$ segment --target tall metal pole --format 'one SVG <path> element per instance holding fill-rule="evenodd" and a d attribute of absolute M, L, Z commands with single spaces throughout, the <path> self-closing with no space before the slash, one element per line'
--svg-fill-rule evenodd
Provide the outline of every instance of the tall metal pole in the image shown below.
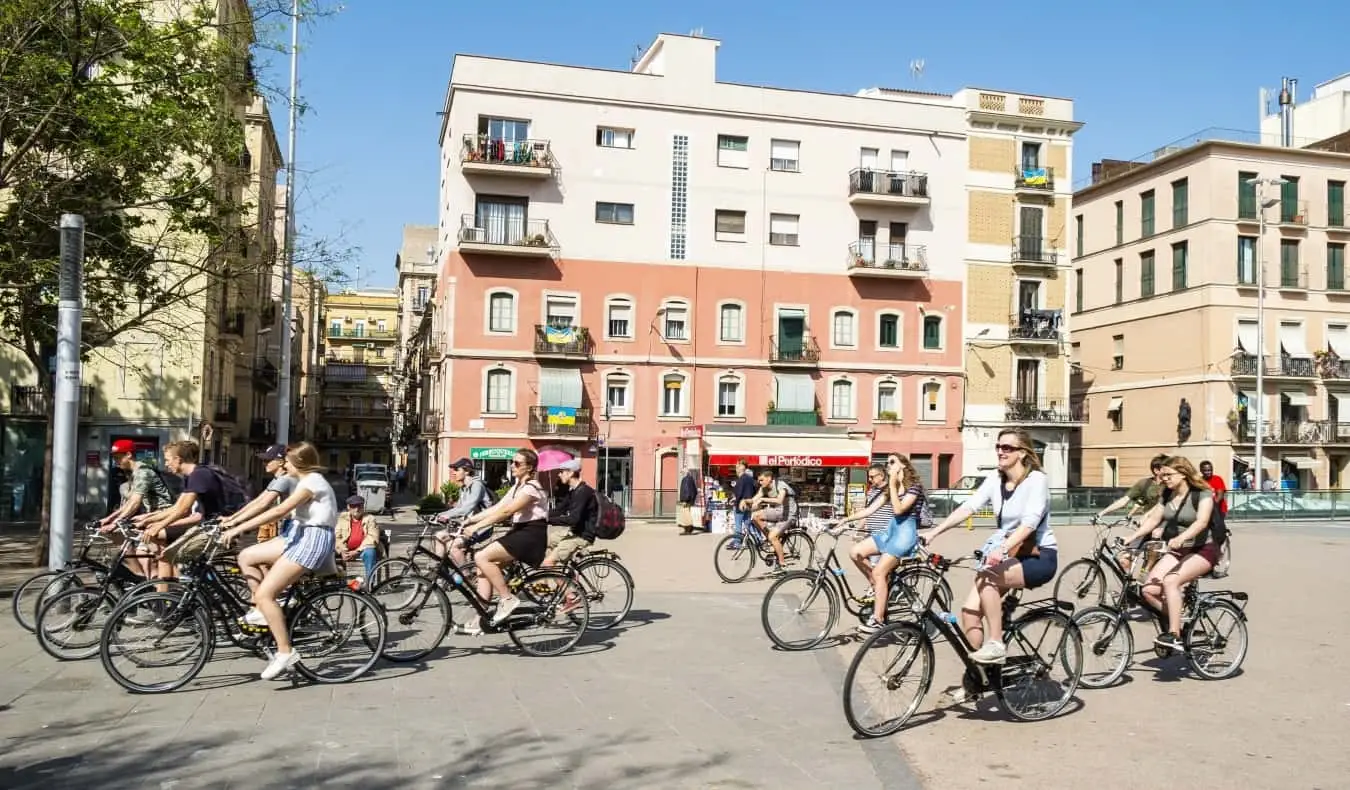
<path fill-rule="evenodd" d="M 60 265 L 59 270 L 56 378 L 54 383 L 52 468 L 51 472 L 49 568 L 55 571 L 64 568 L 71 557 L 74 514 L 78 413 L 81 384 L 80 350 L 81 342 L 82 285 L 85 221 L 82 215 L 62 214 L 60 221 Z"/>
<path fill-rule="evenodd" d="M 1259 223 L 1256 270 L 1258 290 L 1257 295 L 1257 329 L 1258 335 L 1256 343 L 1256 384 L 1257 396 L 1254 410 L 1255 414 L 1256 433 L 1254 445 L 1255 483 L 1254 488 L 1258 491 L 1263 490 L 1264 460 L 1264 435 L 1265 425 L 1264 360 L 1265 318 L 1264 313 L 1265 299 L 1264 276 L 1264 245 L 1266 226 L 1265 219 L 1264 190 L 1258 189 L 1257 200 Z"/>
<path fill-rule="evenodd" d="M 281 366 L 278 377 L 277 400 L 277 442 L 284 445 L 289 443 L 292 391 L 292 351 L 294 254 L 295 250 L 295 195 L 298 78 L 299 0 L 292 0 L 291 17 L 290 78 L 288 140 L 286 163 L 286 196 L 284 237 L 285 251 L 282 275 Z"/>

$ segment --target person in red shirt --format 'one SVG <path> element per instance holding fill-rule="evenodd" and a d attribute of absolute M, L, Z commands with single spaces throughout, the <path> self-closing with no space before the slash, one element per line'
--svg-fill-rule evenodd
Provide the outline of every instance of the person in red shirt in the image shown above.
<path fill-rule="evenodd" d="M 369 580 L 380 555 L 380 528 L 373 517 L 364 512 L 365 500 L 359 496 L 351 496 L 346 502 L 348 510 L 338 516 L 335 530 L 336 548 L 339 555 L 346 561 L 360 556 L 364 569 L 363 582 Z"/>
<path fill-rule="evenodd" d="M 1214 474 L 1212 463 L 1208 461 L 1202 461 L 1199 467 L 1200 474 L 1214 492 L 1215 501 L 1221 513 L 1226 514 L 1228 510 L 1226 495 L 1227 488 L 1224 479 Z"/>

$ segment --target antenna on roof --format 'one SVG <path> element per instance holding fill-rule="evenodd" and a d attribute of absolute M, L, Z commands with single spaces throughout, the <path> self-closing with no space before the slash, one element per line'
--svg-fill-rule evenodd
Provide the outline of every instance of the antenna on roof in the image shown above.
<path fill-rule="evenodd" d="M 917 85 L 921 80 L 925 66 L 925 59 L 915 59 L 910 62 L 910 69 L 911 77 Z"/>
<path fill-rule="evenodd" d="M 635 44 L 634 49 L 634 54 L 630 61 L 630 69 L 635 69 L 637 65 L 640 61 L 643 54 L 643 48 L 641 44 Z"/>
<path fill-rule="evenodd" d="M 689 34 L 692 37 L 703 37 L 704 33 L 704 28 L 700 26 L 691 30 Z"/>

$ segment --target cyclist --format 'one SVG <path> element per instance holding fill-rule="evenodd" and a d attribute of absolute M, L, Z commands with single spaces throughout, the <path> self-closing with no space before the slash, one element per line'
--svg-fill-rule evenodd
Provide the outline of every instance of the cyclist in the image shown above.
<path fill-rule="evenodd" d="M 777 563 L 769 575 L 782 575 L 785 571 L 786 558 L 782 540 L 783 531 L 789 526 L 789 499 L 792 494 L 791 488 L 784 482 L 778 479 L 775 470 L 766 468 L 761 470 L 758 476 L 760 488 L 751 501 L 752 523 L 766 535 L 775 553 Z"/>
<path fill-rule="evenodd" d="M 864 507 L 840 520 L 834 531 L 839 531 L 847 524 L 861 521 L 865 523 L 870 537 L 853 545 L 850 551 L 850 557 L 869 581 L 869 586 L 859 597 L 860 602 L 871 603 L 874 589 L 870 586 L 871 572 L 878 557 L 875 544 L 888 530 L 894 518 L 894 509 L 890 492 L 888 467 L 898 463 L 898 456 L 888 456 L 887 465 L 874 464 L 869 467 L 868 480 L 870 487 L 867 492 Z"/>
<path fill-rule="evenodd" d="M 493 503 L 487 485 L 476 475 L 473 462 L 467 458 L 460 458 L 450 465 L 450 473 L 453 481 L 460 486 L 460 493 L 455 506 L 438 515 L 436 519 L 442 523 L 463 520 L 486 509 Z M 438 557 L 444 557 L 448 546 L 453 563 L 458 568 L 467 562 L 467 549 L 483 542 L 492 535 L 491 526 L 471 534 L 461 531 L 440 530 L 436 533 L 434 551 Z"/>
<path fill-rule="evenodd" d="M 885 623 L 888 595 L 876 592 L 889 590 L 889 576 L 904 558 L 912 554 L 917 544 L 917 516 L 922 510 L 925 495 L 913 465 L 906 456 L 896 455 L 888 473 L 873 466 L 873 471 L 882 471 L 881 484 L 885 486 L 885 496 L 890 504 L 891 519 L 880 536 L 869 537 L 856 545 L 851 553 L 856 565 L 872 580 L 873 616 L 858 628 L 861 633 L 872 633 L 880 629 Z M 868 563 L 872 555 L 880 555 L 874 565 Z"/>
<path fill-rule="evenodd" d="M 171 505 L 173 500 L 167 485 L 158 471 L 150 465 L 137 460 L 134 455 L 135 446 L 132 440 L 120 439 L 113 442 L 111 449 L 112 460 L 128 477 L 129 483 L 126 497 L 118 508 L 100 521 L 100 532 L 106 533 L 112 530 L 117 523 L 142 513 L 152 513 L 163 510 Z M 147 579 L 152 575 L 150 560 L 144 557 L 128 557 L 125 563 L 130 570 Z"/>
<path fill-rule="evenodd" d="M 1002 597 L 1011 590 L 1036 588 L 1050 581 L 1057 571 L 1057 542 L 1049 523 L 1050 498 L 1047 477 L 1043 471 L 1029 434 L 1022 428 L 1004 428 L 996 439 L 997 471 L 986 478 L 977 491 L 937 526 L 925 532 L 921 539 L 929 545 L 942 533 L 962 523 L 986 505 L 998 502 L 996 532 L 982 547 L 983 565 L 960 613 L 961 625 L 974 652 L 970 659 L 979 663 L 1002 663 L 1007 655 L 1002 639 Z M 987 637 L 981 622 L 982 615 L 987 622 Z"/>
<path fill-rule="evenodd" d="M 565 502 L 550 511 L 548 518 L 550 525 L 567 527 L 570 531 L 555 540 L 550 539 L 548 554 L 540 567 L 551 567 L 559 563 L 567 563 L 577 551 L 591 546 L 596 538 L 594 530 L 599 508 L 595 491 L 581 476 L 581 462 L 575 458 L 564 463 L 558 468 L 560 482 L 568 487 Z"/>
<path fill-rule="evenodd" d="M 273 635 L 278 650 L 259 676 L 264 680 L 271 680 L 302 660 L 290 642 L 284 614 L 277 601 L 278 595 L 308 572 L 336 573 L 334 528 L 339 510 L 334 492 L 322 473 L 318 452 L 311 443 L 303 442 L 288 447 L 284 461 L 286 473 L 297 481 L 294 491 L 277 505 L 237 525 L 233 531 L 241 534 L 269 522 L 279 521 L 293 514 L 294 518 L 283 540 L 272 540 L 258 545 L 252 559 L 259 565 L 271 565 L 253 591 L 253 604 Z"/>
<path fill-rule="evenodd" d="M 1122 497 L 1114 501 L 1096 515 L 1095 519 L 1099 520 L 1111 513 L 1127 505 L 1131 506 L 1126 517 L 1132 517 L 1138 512 L 1149 512 L 1159 501 L 1162 485 L 1160 473 L 1164 462 L 1168 456 L 1164 454 L 1158 454 L 1150 460 L 1150 475 L 1140 479 L 1133 484 Z"/>
<path fill-rule="evenodd" d="M 475 564 L 479 574 L 477 589 L 480 598 L 487 602 L 495 591 L 499 599 L 492 622 L 494 626 L 503 623 L 520 604 L 520 600 L 509 592 L 503 571 L 505 566 L 517 561 L 536 567 L 542 563 L 547 553 L 547 497 L 536 478 L 539 456 L 530 449 L 519 449 L 514 455 L 510 466 L 514 484 L 502 500 L 487 510 L 470 517 L 465 523 L 465 529 L 496 524 L 509 519 L 510 528 L 501 538 L 479 550 L 475 556 Z"/>
<path fill-rule="evenodd" d="M 205 520 L 219 516 L 223 511 L 225 496 L 221 482 L 214 472 L 198 463 L 200 447 L 193 441 L 174 441 L 165 446 L 162 455 L 167 472 L 184 478 L 183 491 L 172 505 L 160 511 L 140 516 L 135 521 L 144 528 L 142 540 L 152 545 L 158 554 L 158 577 L 169 578 L 175 574 L 172 561 L 164 555 L 164 549 L 179 540 L 189 529 Z"/>
<path fill-rule="evenodd" d="M 1220 556 L 1220 545 L 1212 539 L 1209 523 L 1216 505 L 1211 487 L 1187 458 L 1172 455 L 1164 460 L 1161 477 L 1165 488 L 1161 501 L 1148 512 L 1132 540 L 1141 540 L 1156 530 L 1171 552 L 1158 559 L 1142 589 L 1145 600 L 1154 607 L 1166 612 L 1168 619 L 1168 630 L 1154 639 L 1157 646 L 1172 650 L 1181 649 L 1182 590 L 1190 583 L 1210 572 Z"/>
<path fill-rule="evenodd" d="M 228 545 L 245 531 L 235 527 L 289 498 L 295 489 L 296 479 L 287 474 L 285 467 L 286 446 L 274 443 L 256 455 L 265 463 L 265 471 L 273 477 L 263 492 L 238 511 L 222 520 L 219 525 L 224 530 L 220 539 Z M 268 541 L 263 541 L 242 550 L 238 557 L 238 565 L 251 589 L 255 589 L 262 579 L 265 570 L 255 558 L 267 555 L 268 550 L 264 548 Z M 253 625 L 266 625 L 255 608 L 245 618 Z M 284 540 L 285 528 L 280 535 L 269 540 Z"/>

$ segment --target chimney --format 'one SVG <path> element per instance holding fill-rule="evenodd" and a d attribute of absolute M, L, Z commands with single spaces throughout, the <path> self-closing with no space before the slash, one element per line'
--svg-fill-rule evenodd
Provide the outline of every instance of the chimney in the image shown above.
<path fill-rule="evenodd" d="M 1289 148 L 1292 144 L 1292 100 L 1290 79 L 1285 76 L 1282 81 L 1278 99 L 1280 109 L 1281 131 L 1280 146 Z"/>

